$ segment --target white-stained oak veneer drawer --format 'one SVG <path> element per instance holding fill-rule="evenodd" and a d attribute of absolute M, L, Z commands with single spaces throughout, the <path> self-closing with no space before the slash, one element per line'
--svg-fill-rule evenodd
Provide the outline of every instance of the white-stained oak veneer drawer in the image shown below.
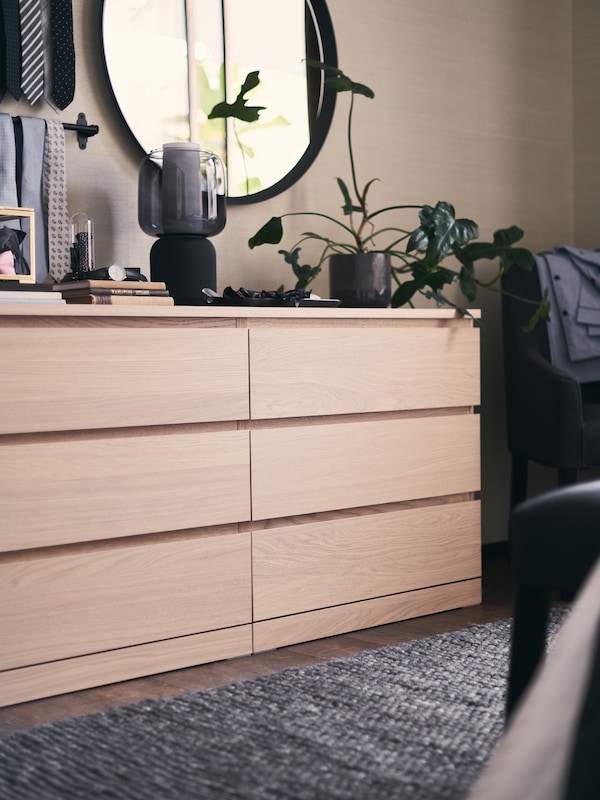
<path fill-rule="evenodd" d="M 239 522 L 250 519 L 249 457 L 248 431 L 231 430 L 128 436 L 103 436 L 16 443 L 0 443 L 0 484 L 3 488 L 0 552 L 14 550 Z"/>
<path fill-rule="evenodd" d="M 481 578 L 447 584 L 336 606 L 255 622 L 253 626 L 254 653 L 284 646 L 342 634 L 362 629 L 481 603 Z"/>
<path fill-rule="evenodd" d="M 20 327 L 2 329 L 2 412 L 0 416 L 0 433 L 77 430 L 246 419 L 249 413 L 247 331 L 232 329 L 93 327 L 61 327 L 35 328 Z"/>
<path fill-rule="evenodd" d="M 479 414 L 462 414 L 374 421 L 267 428 L 251 430 L 252 519 L 265 519 L 476 491 L 480 490 Z"/>
<path fill-rule="evenodd" d="M 356 516 L 340 519 L 266 529 L 252 532 L 253 594 L 254 619 L 261 620 L 278 617 L 480 577 L 480 505 L 478 501 L 467 501 Z"/>
<path fill-rule="evenodd" d="M 253 419 L 264 419 L 478 405 L 480 401 L 479 356 L 479 332 L 465 322 L 464 327 L 424 327 L 372 328 L 356 326 L 345 328 L 326 328 L 252 329 L 249 336 L 250 360 L 251 415 Z"/>
<path fill-rule="evenodd" d="M 34 552 L 25 558 L 0 560 L 0 669 L 8 669 L 168 639 L 251 623 L 250 536 L 247 532 L 217 536 L 202 536 L 162 542 L 81 546 L 68 553 Z"/>

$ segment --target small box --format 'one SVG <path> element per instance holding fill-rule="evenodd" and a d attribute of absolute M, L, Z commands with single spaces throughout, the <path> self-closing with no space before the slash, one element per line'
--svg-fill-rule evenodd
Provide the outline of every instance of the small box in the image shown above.
<path fill-rule="evenodd" d="M 21 229 L 25 234 L 20 246 L 21 251 L 30 271 L 26 274 L 0 274 L 0 281 L 16 281 L 27 284 L 32 284 L 36 283 L 35 260 L 35 216 L 34 209 L 28 208 L 13 208 L 0 206 L 0 229 L 5 221 L 19 219 L 21 220 Z"/>

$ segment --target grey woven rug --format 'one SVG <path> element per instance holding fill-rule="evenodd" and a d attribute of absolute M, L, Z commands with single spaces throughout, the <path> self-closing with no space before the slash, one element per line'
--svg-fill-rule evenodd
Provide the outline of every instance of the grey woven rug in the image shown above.
<path fill-rule="evenodd" d="M 510 621 L 498 621 L 401 645 L 396 645 L 305 668 L 297 668 L 224 687 L 171 698 L 145 701 L 76 719 L 41 726 L 0 740 L 0 798 L 11 800 L 193 800 L 389 800 L 447 800 L 464 797 L 486 761 L 503 728 Z M 565 612 L 554 611 L 551 629 L 557 630 Z"/>

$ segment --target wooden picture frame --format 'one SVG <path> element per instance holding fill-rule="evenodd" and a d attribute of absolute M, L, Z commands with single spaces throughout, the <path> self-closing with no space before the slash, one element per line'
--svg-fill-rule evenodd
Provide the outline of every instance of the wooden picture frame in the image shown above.
<path fill-rule="evenodd" d="M 21 220 L 21 228 L 26 234 L 21 244 L 21 249 L 29 267 L 29 273 L 25 274 L 0 274 L 0 281 L 15 281 L 26 284 L 34 284 L 36 280 L 35 257 L 35 214 L 34 209 L 28 208 L 13 208 L 0 206 L 0 227 L 2 227 L 4 222 L 17 219 Z"/>

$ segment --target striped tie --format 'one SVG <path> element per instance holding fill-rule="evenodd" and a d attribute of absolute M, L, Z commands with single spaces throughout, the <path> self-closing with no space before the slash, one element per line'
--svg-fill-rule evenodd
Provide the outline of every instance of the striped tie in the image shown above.
<path fill-rule="evenodd" d="M 19 0 L 19 9 L 21 29 L 22 66 L 21 86 L 25 95 L 32 106 L 42 95 L 44 84 L 44 68 L 41 9 L 40 0 Z"/>

